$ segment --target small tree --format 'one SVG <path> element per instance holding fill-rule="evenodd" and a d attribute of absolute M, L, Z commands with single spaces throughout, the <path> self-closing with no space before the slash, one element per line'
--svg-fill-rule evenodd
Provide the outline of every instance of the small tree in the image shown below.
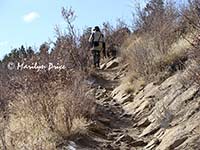
<path fill-rule="evenodd" d="M 32 57 L 34 55 L 34 51 L 30 45 L 26 50 L 26 52 L 28 56 L 28 57 Z"/>

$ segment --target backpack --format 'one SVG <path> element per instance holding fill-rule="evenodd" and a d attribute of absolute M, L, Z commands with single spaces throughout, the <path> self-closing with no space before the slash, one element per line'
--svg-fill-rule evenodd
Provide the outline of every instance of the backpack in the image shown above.
<path fill-rule="evenodd" d="M 100 38 L 104 35 L 102 34 L 100 34 L 98 41 L 93 41 L 92 43 L 93 47 L 98 47 L 100 42 Z M 92 37 L 93 35 L 93 40 L 94 38 L 94 34 L 96 33 L 93 33 Z"/>

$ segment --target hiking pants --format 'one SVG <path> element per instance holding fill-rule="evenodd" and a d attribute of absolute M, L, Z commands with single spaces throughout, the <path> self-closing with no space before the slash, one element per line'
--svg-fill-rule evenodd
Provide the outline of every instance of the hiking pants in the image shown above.
<path fill-rule="evenodd" d="M 98 50 L 94 50 L 92 51 L 93 55 L 93 62 L 95 67 L 100 67 L 100 51 Z"/>

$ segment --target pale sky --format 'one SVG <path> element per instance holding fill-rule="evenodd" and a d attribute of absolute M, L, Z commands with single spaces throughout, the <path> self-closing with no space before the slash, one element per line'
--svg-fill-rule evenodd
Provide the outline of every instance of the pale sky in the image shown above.
<path fill-rule="evenodd" d="M 114 24 L 118 18 L 121 18 L 127 22 L 128 24 L 131 23 L 133 9 L 135 0 L 78 0 L 0 0 L 0 60 L 7 53 L 11 52 L 11 49 L 20 47 L 22 44 L 28 46 L 39 47 L 43 42 L 48 41 L 49 38 L 53 40 L 55 39 L 55 34 L 54 29 L 55 25 L 59 25 L 63 29 L 66 25 L 61 15 L 61 7 L 71 7 L 75 10 L 77 17 L 75 24 L 80 31 L 86 27 L 98 25 L 101 25 L 103 22 L 108 21 Z M 138 2 L 144 3 L 144 0 Z"/>

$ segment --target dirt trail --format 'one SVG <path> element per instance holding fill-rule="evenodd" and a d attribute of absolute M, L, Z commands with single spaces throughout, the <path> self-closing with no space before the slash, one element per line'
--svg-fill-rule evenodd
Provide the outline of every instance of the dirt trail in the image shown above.
<path fill-rule="evenodd" d="M 93 123 L 89 127 L 89 133 L 86 135 L 79 135 L 79 137 L 73 138 L 73 142 L 71 142 L 71 146 L 68 146 L 68 149 L 73 150 L 105 150 L 126 150 L 130 150 L 131 146 L 130 143 L 134 141 L 130 136 L 126 135 L 128 128 L 132 127 L 133 123 L 132 116 L 124 115 L 124 111 L 121 105 L 116 102 L 111 96 L 112 91 L 119 83 L 120 76 L 124 74 L 126 66 L 122 67 L 117 66 L 111 69 L 101 70 L 96 70 L 94 74 L 92 74 L 89 80 L 96 99 L 96 111 L 92 118 Z"/>

